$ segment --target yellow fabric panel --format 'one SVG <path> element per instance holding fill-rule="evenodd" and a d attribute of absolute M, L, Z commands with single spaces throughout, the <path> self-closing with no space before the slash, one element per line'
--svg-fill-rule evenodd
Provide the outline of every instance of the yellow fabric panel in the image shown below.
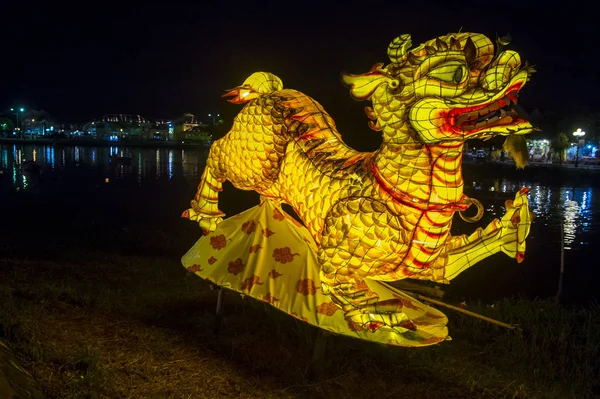
<path fill-rule="evenodd" d="M 280 310 L 308 323 L 332 332 L 370 341 L 397 346 L 414 347 L 432 345 L 448 338 L 447 317 L 439 311 L 384 283 L 367 279 L 368 289 L 378 294 L 381 301 L 396 298 L 401 298 L 407 322 L 416 326 L 416 331 L 407 330 L 401 333 L 383 327 L 372 332 L 345 320 L 343 311 L 321 292 L 317 256 L 317 246 L 306 229 L 269 199 L 261 204 L 221 222 L 214 232 L 202 237 L 182 258 L 183 266 L 198 276 L 215 284 L 269 303 Z"/>

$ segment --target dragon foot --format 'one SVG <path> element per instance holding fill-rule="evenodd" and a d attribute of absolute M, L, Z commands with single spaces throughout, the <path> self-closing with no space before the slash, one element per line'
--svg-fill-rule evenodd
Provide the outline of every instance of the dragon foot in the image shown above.
<path fill-rule="evenodd" d="M 197 221 L 205 233 L 214 231 L 219 223 L 221 223 L 225 214 L 215 206 L 210 207 L 205 205 L 214 205 L 210 203 L 204 204 L 204 207 L 199 205 L 199 201 L 193 200 L 191 202 L 191 207 L 184 212 L 182 216 L 194 221 Z"/>
<path fill-rule="evenodd" d="M 379 330 L 380 328 L 393 330 L 399 333 L 403 333 L 407 330 L 416 330 L 415 325 L 402 310 L 404 305 L 400 299 L 391 299 L 380 301 L 351 309 L 345 309 L 345 317 L 349 322 L 371 331 Z"/>
<path fill-rule="evenodd" d="M 353 328 L 359 328 L 373 332 L 382 328 L 392 330 L 398 333 L 402 333 L 408 330 L 416 330 L 416 327 L 403 311 L 403 304 L 402 300 L 398 298 L 385 300 L 380 300 L 379 295 L 369 290 L 367 284 L 362 280 L 355 282 L 338 283 L 333 285 L 329 284 L 321 279 L 321 286 L 324 293 L 330 296 L 334 303 L 335 303 L 343 309 L 345 318 Z"/>
<path fill-rule="evenodd" d="M 506 212 L 500 221 L 501 225 L 499 239 L 501 242 L 500 250 L 509 256 L 516 259 L 519 263 L 523 261 L 525 252 L 525 240 L 529 234 L 532 220 L 535 218 L 535 214 L 529 210 L 527 195 L 529 188 L 523 188 L 516 194 L 514 202 L 510 200 L 505 202 Z"/>
<path fill-rule="evenodd" d="M 199 183 L 196 195 L 190 203 L 190 208 L 183 212 L 182 217 L 197 221 L 206 234 L 215 230 L 218 224 L 222 222 L 225 215 L 222 211 L 218 209 L 218 194 L 222 189 L 222 180 L 219 180 L 218 176 L 213 168 L 207 166 L 204 170 Z"/>
<path fill-rule="evenodd" d="M 529 209 L 527 195 L 529 189 L 523 188 L 516 195 L 514 200 L 505 201 L 506 213 L 501 219 L 495 219 L 484 229 L 479 228 L 474 233 L 467 237 L 466 235 L 452 237 L 447 244 L 445 267 L 445 279 L 451 280 L 480 260 L 499 252 L 504 253 L 520 262 L 524 259 L 526 246 L 525 241 L 530 231 L 532 221 L 535 216 Z"/>

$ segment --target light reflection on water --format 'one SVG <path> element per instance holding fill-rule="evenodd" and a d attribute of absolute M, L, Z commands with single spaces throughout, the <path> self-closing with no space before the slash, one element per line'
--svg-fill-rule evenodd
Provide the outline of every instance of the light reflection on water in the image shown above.
<path fill-rule="evenodd" d="M 484 219 L 475 225 L 461 225 L 457 218 L 453 227 L 463 231 L 456 232 L 470 234 L 478 227 L 484 227 L 494 218 L 501 218 L 505 212 L 505 200 L 514 199 L 514 194 L 522 187 L 530 187 L 529 199 L 531 209 L 536 215 L 527 244 L 526 260 L 520 265 L 501 254 L 489 259 L 488 266 L 473 268 L 464 274 L 471 274 L 471 280 L 462 278 L 472 287 L 480 287 L 482 295 L 501 286 L 507 287 L 498 296 L 511 294 L 516 290 L 542 295 L 552 295 L 559 268 L 561 227 L 564 234 L 564 240 L 567 275 L 567 287 L 571 284 L 572 296 L 584 291 L 595 297 L 596 288 L 590 284 L 600 278 L 600 269 L 594 268 L 595 250 L 600 244 L 598 233 L 599 220 L 594 217 L 600 210 L 600 188 L 544 185 L 534 182 L 488 178 L 484 181 L 466 183 L 466 194 L 481 201 L 485 210 Z M 0 193 L 17 191 L 36 192 L 42 182 L 48 182 L 45 187 L 54 187 L 56 182 L 78 190 L 87 190 L 85 183 L 100 184 L 111 192 L 128 188 L 146 188 L 164 190 L 167 200 L 183 204 L 175 207 L 170 203 L 159 203 L 161 208 L 183 209 L 191 198 L 202 173 L 208 153 L 206 148 L 156 148 L 24 145 L 0 145 Z M 148 196 L 149 205 L 156 205 L 158 199 Z M 231 199 L 235 202 L 242 201 L 234 193 Z M 228 190 L 222 194 L 224 200 L 232 193 Z M 114 155 L 128 159 L 110 159 Z M 494 278 L 490 281 L 485 281 L 491 273 Z M 498 278 L 506 278 L 503 283 Z M 117 198 L 129 198 L 122 195 Z"/>
<path fill-rule="evenodd" d="M 207 149 L 143 148 L 74 146 L 55 147 L 50 145 L 2 145 L 0 149 L 1 153 L 0 160 L 2 173 L 12 177 L 10 184 L 14 190 L 19 191 L 28 189 L 28 181 L 32 177 L 32 165 L 37 165 L 41 174 L 48 173 L 59 173 L 65 169 L 72 168 L 91 168 L 102 171 L 106 178 L 125 180 L 132 178 L 140 185 L 148 179 L 160 179 L 165 177 L 169 180 L 177 178 L 185 178 L 192 182 L 198 182 L 207 154 Z M 56 160 L 57 156 L 60 161 L 58 166 Z M 2 185 L 6 184 L 3 179 Z"/>
<path fill-rule="evenodd" d="M 551 240 L 555 243 L 560 243 L 560 232 L 561 224 L 564 234 L 564 246 L 566 250 L 577 249 L 589 244 L 589 237 L 595 234 L 598 230 L 598 220 L 594 220 L 594 214 L 600 210 L 599 196 L 593 196 L 599 190 L 595 188 L 552 187 L 533 182 L 513 182 L 502 179 L 498 179 L 492 182 L 473 182 L 469 195 L 481 200 L 484 205 L 488 218 L 492 217 L 501 218 L 505 211 L 504 200 L 514 199 L 514 193 L 522 187 L 530 187 L 528 198 L 531 211 L 535 214 L 534 225 L 543 227 L 546 234 L 553 233 Z"/>
<path fill-rule="evenodd" d="M 195 185 L 199 180 L 207 155 L 207 149 L 143 148 L 111 146 L 106 147 L 33 145 L 1 145 L 0 154 L 2 173 L 12 177 L 10 184 L 14 190 L 26 190 L 31 187 L 30 180 L 36 177 L 32 165 L 39 165 L 41 174 L 52 172 L 60 173 L 65 168 L 89 168 L 102 171 L 102 179 L 131 180 L 142 186 L 148 179 L 169 179 L 182 178 Z M 595 188 L 549 187 L 533 182 L 517 182 L 504 179 L 495 179 L 482 182 L 470 182 L 466 187 L 471 189 L 470 195 L 480 199 L 485 206 L 486 218 L 501 217 L 505 213 L 504 201 L 514 197 L 513 193 L 525 186 L 530 188 L 529 198 L 531 210 L 536 214 L 535 224 L 544 226 L 550 232 L 560 232 L 560 225 L 563 225 L 565 249 L 570 250 L 589 243 L 588 237 L 597 231 L 598 222 L 593 219 L 594 211 L 600 209 L 599 196 L 593 196 Z M 57 151 L 61 165 L 56 165 Z M 560 234 L 556 234 L 551 240 L 555 241 Z M 119 160 L 110 157 L 125 157 Z M 2 185 L 6 184 L 3 178 Z"/>

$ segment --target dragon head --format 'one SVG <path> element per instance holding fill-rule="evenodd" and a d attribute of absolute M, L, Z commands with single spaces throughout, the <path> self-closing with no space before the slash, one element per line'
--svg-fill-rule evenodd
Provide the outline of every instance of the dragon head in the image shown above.
<path fill-rule="evenodd" d="M 497 135 L 523 135 L 531 132 L 533 128 L 529 122 L 518 115 L 514 108 L 517 103 L 518 93 L 534 71 L 527 63 L 523 65 L 517 52 L 502 49 L 509 39 L 499 39 L 496 53 L 493 44 L 485 35 L 474 33 L 457 33 L 439 37 L 411 49 L 411 35 L 403 35 L 393 40 L 387 49 L 391 64 L 376 64 L 368 73 L 359 75 L 342 74 L 343 82 L 350 87 L 351 94 L 355 99 L 370 100 L 374 106 L 366 108 L 371 128 L 383 131 L 384 140 L 400 142 L 411 139 L 423 143 L 438 143 L 446 141 L 462 141 L 472 138 L 488 139 Z"/>

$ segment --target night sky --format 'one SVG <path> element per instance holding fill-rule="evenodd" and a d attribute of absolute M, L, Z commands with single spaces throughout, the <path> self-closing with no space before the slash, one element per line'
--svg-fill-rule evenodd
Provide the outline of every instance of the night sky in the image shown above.
<path fill-rule="evenodd" d="M 242 83 L 252 72 L 259 70 L 273 72 L 282 79 L 285 87 L 301 90 L 321 102 L 341 127 L 370 134 L 362 108 L 366 103 L 354 102 L 340 82 L 340 71 L 363 73 L 377 62 L 388 62 L 386 50 L 391 38 L 409 32 L 415 45 L 434 37 L 459 30 L 483 33 L 493 38 L 508 32 L 514 37 L 509 47 L 517 51 L 539 70 L 521 93 L 521 103 L 527 108 L 596 108 L 600 105 L 598 56 L 593 52 L 600 52 L 597 15 L 589 5 L 574 0 L 557 5 L 551 2 L 499 1 L 482 2 L 410 2 L 348 1 L 338 6 L 325 6 L 323 2 L 290 2 L 272 3 L 247 1 L 243 7 L 234 2 L 224 2 L 220 5 L 151 4 L 136 6 L 115 3 L 87 4 L 81 1 L 78 7 L 62 7 L 52 2 L 3 6 L 1 23 L 2 47 L 0 111 L 16 105 L 45 110 L 61 121 L 84 122 L 107 113 L 137 113 L 149 118 L 173 118 L 187 111 L 200 116 L 212 112 L 224 114 L 227 122 L 240 108 L 219 98 L 224 90 Z"/>

